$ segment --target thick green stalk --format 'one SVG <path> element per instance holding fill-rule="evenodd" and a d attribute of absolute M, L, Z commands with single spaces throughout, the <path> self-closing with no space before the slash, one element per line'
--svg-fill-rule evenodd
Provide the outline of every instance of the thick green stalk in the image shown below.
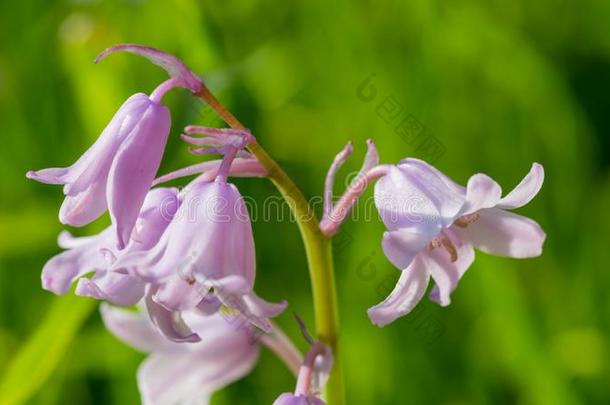
<path fill-rule="evenodd" d="M 318 220 L 313 210 L 300 190 L 292 180 L 257 142 L 248 145 L 249 151 L 256 156 L 259 161 L 268 171 L 268 177 L 273 182 L 289 205 L 297 221 L 305 246 L 312 286 L 317 335 L 320 340 L 333 348 L 334 366 L 329 380 L 326 387 L 326 399 L 328 405 L 345 405 L 345 398 L 339 345 L 339 326 L 331 240 L 321 233 Z M 216 98 L 205 86 L 197 95 L 214 109 L 231 128 L 246 129 Z"/>

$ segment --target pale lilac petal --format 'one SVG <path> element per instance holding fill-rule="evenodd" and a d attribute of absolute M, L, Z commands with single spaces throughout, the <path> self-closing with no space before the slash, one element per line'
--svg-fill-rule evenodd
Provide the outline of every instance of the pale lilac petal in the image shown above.
<path fill-rule="evenodd" d="M 165 106 L 151 102 L 148 108 L 134 129 L 122 143 L 119 148 L 114 159 L 108 175 L 107 197 L 110 215 L 116 227 L 118 247 L 123 248 L 129 240 L 132 231 L 143 203 L 158 170 L 170 129 L 170 117 L 169 110 Z"/>
<path fill-rule="evenodd" d="M 162 336 L 156 329 L 148 317 L 145 313 L 122 309 L 103 303 L 100 307 L 102 319 L 107 329 L 115 336 L 127 344 L 142 352 L 152 352 L 158 350 L 166 350 L 171 348 L 173 344 Z"/>
<path fill-rule="evenodd" d="M 75 292 L 76 295 L 88 297 L 100 300 L 105 300 L 113 304 L 121 306 L 129 306 L 137 304 L 142 298 L 145 292 L 146 283 L 139 278 L 129 274 L 115 271 L 98 271 L 94 277 L 90 279 L 86 278 L 81 278 L 78 283 Z"/>
<path fill-rule="evenodd" d="M 145 300 L 146 306 L 150 317 L 152 321 L 162 334 L 170 340 L 176 342 L 197 342 L 201 340 L 197 334 L 192 332 L 188 326 L 184 322 L 179 312 L 169 311 L 161 305 L 156 303 L 152 298 L 152 294 L 147 294 Z"/>
<path fill-rule="evenodd" d="M 407 229 L 401 229 L 394 231 L 389 231 L 384 233 L 382 241 L 382 245 L 384 253 L 389 260 L 397 267 L 402 270 L 407 268 L 418 253 L 426 247 L 434 237 L 434 235 L 421 234 Z"/>
<path fill-rule="evenodd" d="M 247 333 L 224 326 L 220 331 L 213 325 L 209 325 L 207 329 L 217 329 L 212 336 L 207 336 L 199 343 L 178 345 L 182 352 L 162 353 L 154 353 L 146 359 L 138 371 L 138 384 L 142 398 L 143 404 L 160 405 L 167 405 L 181 403 L 200 397 L 206 398 L 214 392 L 243 377 L 251 371 L 258 359 L 258 345 L 252 343 Z"/>
<path fill-rule="evenodd" d="M 285 301 L 278 303 L 270 303 L 257 296 L 251 289 L 250 285 L 246 279 L 236 276 L 233 276 L 203 284 L 207 287 L 213 287 L 215 296 L 226 306 L 237 311 L 244 317 L 258 327 L 266 331 L 270 331 L 272 326 L 268 319 L 276 316 L 283 312 L 287 305 Z"/>
<path fill-rule="evenodd" d="M 523 258 L 539 256 L 542 252 L 542 246 L 546 237 L 545 233 L 536 222 L 528 218 L 510 212 L 494 208 L 479 211 L 479 218 L 464 228 L 453 227 L 460 236 L 468 240 L 477 248 L 483 251 L 494 255 L 518 258 Z"/>
<path fill-rule="evenodd" d="M 474 174 L 468 181 L 467 187 L 466 200 L 460 212 L 460 215 L 467 215 L 475 212 L 481 209 L 494 207 L 500 201 L 502 190 L 498 183 L 485 174 Z"/>
<path fill-rule="evenodd" d="M 315 397 L 311 396 L 296 395 L 292 393 L 284 393 L 277 398 L 272 405 L 325 405 L 325 402 Z"/>
<path fill-rule="evenodd" d="M 147 194 L 137 220 L 129 243 L 124 252 L 128 252 L 149 249 L 156 245 L 165 230 L 175 215 L 179 206 L 178 189 L 176 188 L 159 187 L 151 190 Z"/>
<path fill-rule="evenodd" d="M 67 250 L 51 258 L 44 266 L 41 277 L 43 288 L 56 294 L 63 295 L 69 290 L 73 281 L 90 272 L 107 267 L 107 263 L 100 249 L 111 241 L 112 232 L 110 228 L 97 235 L 91 238 L 82 245 L 73 249 Z"/>
<path fill-rule="evenodd" d="M 222 293 L 226 296 L 230 294 L 241 295 L 247 294 L 251 290 L 249 281 L 243 277 L 236 275 L 227 276 L 220 279 L 212 279 L 206 278 L 199 273 L 195 273 L 195 278 L 199 284 L 207 289 L 213 289 L 215 293 Z"/>
<path fill-rule="evenodd" d="M 256 295 L 254 292 L 250 292 L 250 293 L 244 296 L 244 301 L 248 309 L 249 313 L 255 316 L 263 318 L 272 318 L 277 316 L 283 312 L 287 308 L 288 303 L 284 300 L 278 303 L 272 303 L 265 300 Z"/>
<path fill-rule="evenodd" d="M 415 185 L 432 200 L 437 207 L 440 214 L 443 227 L 448 227 L 459 213 L 464 202 L 466 191 L 464 187 L 456 183 L 437 169 L 426 162 L 422 160 L 412 158 L 402 159 L 398 167 L 410 178 L 410 182 Z"/>
<path fill-rule="evenodd" d="M 216 313 L 222 307 L 222 303 L 218 297 L 210 295 L 207 295 L 198 303 L 197 307 L 197 311 L 204 315 L 210 315 Z"/>
<path fill-rule="evenodd" d="M 181 311 L 195 308 L 207 294 L 208 290 L 194 281 L 190 282 L 182 278 L 178 275 L 174 275 L 161 284 L 156 292 L 153 296 L 153 300 L 168 309 L 174 311 Z"/>
<path fill-rule="evenodd" d="M 387 175 L 379 179 L 375 186 L 375 204 L 383 222 L 389 230 L 408 229 L 419 234 L 435 234 L 441 230 L 442 222 L 437 204 L 426 194 L 420 185 L 414 182 L 402 171 L 395 166 L 391 166 Z"/>
<path fill-rule="evenodd" d="M 370 319 L 376 325 L 382 327 L 407 314 L 417 305 L 425 293 L 429 282 L 429 275 L 422 259 L 418 256 L 413 260 L 408 268 L 403 270 L 396 286 L 389 296 L 381 303 L 371 308 L 367 311 Z"/>
<path fill-rule="evenodd" d="M 84 246 L 97 239 L 99 235 L 79 237 L 74 237 L 69 231 L 65 231 L 65 230 L 60 232 L 57 240 L 59 248 L 60 247 L 63 249 L 69 249 L 76 248 Z"/>
<path fill-rule="evenodd" d="M 187 67 L 181 60 L 172 55 L 157 49 L 150 47 L 134 44 L 121 44 L 109 48 L 100 53 L 95 60 L 95 63 L 98 63 L 111 53 L 119 51 L 124 51 L 142 56 L 148 59 L 148 60 L 166 70 L 170 77 L 179 78 L 183 82 L 183 86 L 195 93 L 201 90 L 203 84 L 201 80 L 191 71 Z"/>
<path fill-rule="evenodd" d="M 115 114 L 112 119 L 94 143 L 70 168 L 71 176 L 63 190 L 66 195 L 75 195 L 84 191 L 94 182 L 106 182 L 108 172 L 118 148 L 138 123 L 142 115 L 150 105 L 150 101 L 147 95 L 142 93 L 136 93 L 127 99 Z"/>
<path fill-rule="evenodd" d="M 457 255 L 457 260 L 451 261 L 451 254 L 441 247 L 436 248 L 431 251 L 422 254 L 422 258 L 428 271 L 436 284 L 430 293 L 430 298 L 442 306 L 446 306 L 450 304 L 450 295 L 455 289 L 459 281 L 474 260 L 474 250 L 472 246 L 469 242 L 463 241 L 454 233 L 450 229 L 444 232 L 456 249 Z"/>
<path fill-rule="evenodd" d="M 64 200 L 60 208 L 59 215 L 59 219 L 62 224 L 78 227 L 84 226 L 100 217 L 107 210 L 106 193 L 106 185 L 105 181 L 97 181 L 89 184 L 86 189 L 74 195 L 67 195 Z"/>
<path fill-rule="evenodd" d="M 70 168 L 48 168 L 37 171 L 28 171 L 26 174 L 26 178 L 34 180 L 42 183 L 51 184 L 65 184 L 68 176 L 70 172 Z"/>
<path fill-rule="evenodd" d="M 253 286 L 255 270 L 254 241 L 246 207 L 237 190 L 232 184 L 214 182 L 210 183 L 203 182 L 189 186 L 182 196 L 183 201 L 174 219 L 169 225 L 158 243 L 149 252 L 129 254 L 119 258 L 115 267 L 141 264 L 142 275 L 162 279 L 171 275 L 178 270 L 192 272 L 203 281 L 220 279 L 234 274 L 244 278 Z"/>
<path fill-rule="evenodd" d="M 535 162 L 531 167 L 530 171 L 514 189 L 510 193 L 500 200 L 497 206 L 498 208 L 507 209 L 513 209 L 521 207 L 525 205 L 533 199 L 541 189 L 544 179 L 544 170 L 543 166 Z"/>

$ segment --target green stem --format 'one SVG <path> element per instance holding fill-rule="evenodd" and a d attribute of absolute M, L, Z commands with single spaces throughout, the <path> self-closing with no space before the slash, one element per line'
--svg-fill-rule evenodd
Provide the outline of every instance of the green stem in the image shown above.
<path fill-rule="evenodd" d="M 328 405 L 345 405 L 345 400 L 339 343 L 339 322 L 334 273 L 331 240 L 321 233 L 318 220 L 313 210 L 300 190 L 292 180 L 258 143 L 254 142 L 247 146 L 249 150 L 268 171 L 268 177 L 273 182 L 289 205 L 297 221 L 304 242 L 308 263 L 313 294 L 316 328 L 318 339 L 333 348 L 334 364 L 330 377 L 326 387 L 326 400 Z M 197 95 L 216 111 L 230 127 L 237 129 L 246 129 L 238 119 L 221 104 L 205 86 Z"/>

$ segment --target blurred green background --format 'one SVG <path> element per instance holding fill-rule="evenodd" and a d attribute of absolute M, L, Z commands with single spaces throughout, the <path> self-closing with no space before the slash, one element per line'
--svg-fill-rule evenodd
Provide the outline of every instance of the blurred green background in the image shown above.
<path fill-rule="evenodd" d="M 610 2 L 598 0 L 566 1 L 539 0 L 377 1 L 156 1 L 11 1 L 0 1 L 0 173 L 0 375 L 23 345 L 34 335 L 42 348 L 29 354 L 35 367 L 3 386 L 18 391 L 43 383 L 27 404 L 133 404 L 139 401 L 134 373 L 143 357 L 107 333 L 91 300 L 80 298 L 57 298 L 40 288 L 40 270 L 47 259 L 58 252 L 60 188 L 25 181 L 26 170 L 70 164 L 92 143 L 124 99 L 137 91 L 150 92 L 166 76 L 160 69 L 135 56 L 113 55 L 98 66 L 92 62 L 98 52 L 118 42 L 144 43 L 177 54 L 200 75 L 312 198 L 321 194 L 325 172 L 336 152 L 351 138 L 357 150 L 341 176 L 359 168 L 367 137 L 376 140 L 383 162 L 395 162 L 406 156 L 425 157 L 462 184 L 474 172 L 486 172 L 510 190 L 537 160 L 546 167 L 546 182 L 539 196 L 519 212 L 537 219 L 548 233 L 543 257 L 520 261 L 481 254 L 462 280 L 450 306 L 443 309 L 425 299 L 414 313 L 381 330 L 369 324 L 365 310 L 385 297 L 399 274 L 381 253 L 380 242 L 383 226 L 376 220 L 347 223 L 335 245 L 343 346 L 349 404 L 610 404 L 610 269 L 610 160 L 608 102 L 610 91 Z M 310 290 L 302 244 L 296 226 L 288 220 L 254 221 L 258 260 L 257 290 L 264 298 L 289 300 L 292 309 L 313 326 Z M 292 389 L 293 379 L 279 361 L 265 350 L 254 373 L 215 396 L 213 404 L 270 404 L 278 393 Z M 165 98 L 173 114 L 171 139 L 162 168 L 163 172 L 197 161 L 177 139 L 182 127 L 191 123 L 219 125 L 219 120 L 185 91 L 175 90 Z M 278 194 L 266 180 L 238 180 L 242 193 L 259 201 Z M 65 321 L 85 319 L 61 356 L 45 355 L 45 350 L 62 352 L 56 337 L 73 334 Z M 278 320 L 304 349 L 296 324 L 288 312 Z M 51 305 L 61 305 L 43 332 L 33 335 L 48 315 Z M 96 232 L 109 221 L 106 217 L 78 233 Z M 410 134 L 395 129 L 407 118 Z M 435 150 L 421 145 L 434 140 Z"/>

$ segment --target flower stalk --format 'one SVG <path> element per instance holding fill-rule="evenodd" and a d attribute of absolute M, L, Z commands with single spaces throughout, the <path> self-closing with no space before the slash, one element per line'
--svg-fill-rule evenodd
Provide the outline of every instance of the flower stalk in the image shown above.
<path fill-rule="evenodd" d="M 328 405 L 345 405 L 345 399 L 339 347 L 339 324 L 331 240 L 320 231 L 318 219 L 301 191 L 293 181 L 254 139 L 247 148 L 267 170 L 269 178 L 280 192 L 289 205 L 297 221 L 304 242 L 310 275 L 313 295 L 316 328 L 318 339 L 332 348 L 334 355 L 334 365 L 328 382 L 326 386 L 326 398 Z M 244 125 L 204 86 L 194 95 L 200 98 L 216 111 L 231 128 L 245 130 Z"/>

